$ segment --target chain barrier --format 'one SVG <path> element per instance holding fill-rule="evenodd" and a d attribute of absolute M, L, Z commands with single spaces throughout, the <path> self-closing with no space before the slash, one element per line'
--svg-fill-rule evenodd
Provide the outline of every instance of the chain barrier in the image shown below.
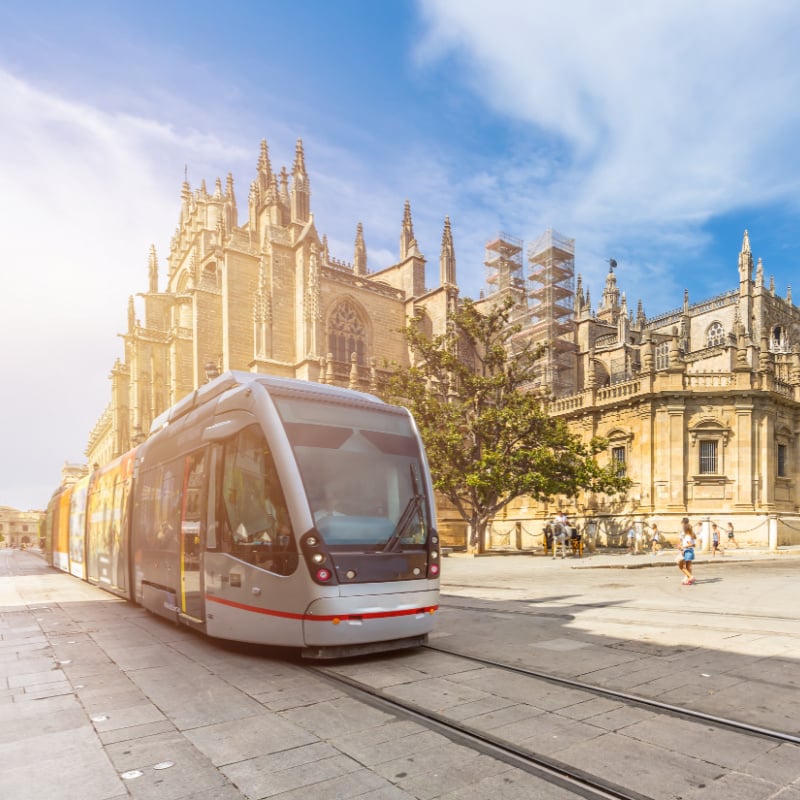
<path fill-rule="evenodd" d="M 754 527 L 747 529 L 734 528 L 735 536 L 747 534 L 760 530 L 761 528 L 768 527 L 768 520 L 764 520 Z M 723 523 L 720 521 L 709 518 L 709 524 L 716 523 L 720 530 L 721 534 L 726 534 L 726 530 Z"/>
<path fill-rule="evenodd" d="M 523 542 L 526 538 L 544 542 L 544 534 L 543 527 L 548 523 L 547 519 L 533 520 L 533 527 L 520 520 L 500 525 L 494 521 L 490 521 L 487 530 L 489 536 L 490 546 L 509 547 L 516 544 L 516 534 L 520 532 Z M 763 519 L 750 528 L 734 528 L 736 537 L 745 537 L 765 529 L 769 533 L 769 519 Z M 780 525 L 793 532 L 800 532 L 800 517 L 793 518 L 793 523 L 779 517 L 777 521 Z M 604 534 L 610 542 L 613 538 L 617 546 L 624 546 L 624 534 L 605 530 Z M 720 530 L 721 543 L 725 538 L 726 532 L 725 523 L 719 519 L 708 517 L 708 524 L 716 523 Z M 650 537 L 648 533 L 649 526 L 645 526 L 641 542 L 645 545 L 650 545 Z M 662 537 L 680 535 L 680 529 L 676 532 L 662 531 Z M 597 525 L 595 529 L 595 536 L 601 533 L 601 525 Z M 584 523 L 584 534 L 588 534 L 587 519 Z M 662 546 L 668 543 L 666 539 L 662 538 Z"/>

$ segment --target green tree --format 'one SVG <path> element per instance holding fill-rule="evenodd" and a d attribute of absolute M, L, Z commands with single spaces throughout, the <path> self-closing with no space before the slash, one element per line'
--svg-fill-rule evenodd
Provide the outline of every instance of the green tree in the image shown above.
<path fill-rule="evenodd" d="M 601 468 L 595 457 L 608 443 L 598 437 L 587 443 L 571 432 L 563 420 L 549 416 L 541 393 L 527 391 L 544 348 L 532 344 L 510 320 L 513 304 L 509 301 L 482 314 L 471 300 L 463 300 L 451 317 L 447 333 L 429 337 L 415 318 L 402 330 L 412 354 L 412 367 L 396 365 L 382 392 L 388 400 L 406 405 L 414 416 L 426 447 L 435 488 L 451 501 L 462 518 L 470 525 L 470 547 L 481 547 L 487 522 L 515 498 L 526 495 L 540 502 L 561 495 L 574 497 L 582 490 L 617 494 L 631 484 L 612 464 Z"/>

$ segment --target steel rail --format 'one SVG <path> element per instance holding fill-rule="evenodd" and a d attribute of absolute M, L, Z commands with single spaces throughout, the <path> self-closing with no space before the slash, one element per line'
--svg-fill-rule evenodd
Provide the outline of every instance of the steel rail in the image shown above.
<path fill-rule="evenodd" d="M 429 650 L 459 657 L 485 666 L 492 667 L 546 681 L 550 683 L 621 701 L 647 709 L 658 711 L 682 718 L 688 718 L 719 727 L 794 745 L 800 745 L 800 736 L 781 731 L 777 731 L 726 718 L 708 714 L 682 706 L 678 706 L 616 690 L 599 687 L 569 678 L 565 678 L 524 667 L 504 663 L 429 644 L 425 644 L 424 648 Z"/>
<path fill-rule="evenodd" d="M 328 680 L 346 687 L 351 694 L 379 709 L 411 719 L 449 738 L 544 780 L 551 785 L 557 785 L 589 800 L 654 800 L 650 797 L 610 782 L 558 760 L 526 749 L 486 732 L 482 731 L 411 702 L 390 697 L 380 690 L 337 672 L 333 668 L 307 665 L 306 668 Z"/>

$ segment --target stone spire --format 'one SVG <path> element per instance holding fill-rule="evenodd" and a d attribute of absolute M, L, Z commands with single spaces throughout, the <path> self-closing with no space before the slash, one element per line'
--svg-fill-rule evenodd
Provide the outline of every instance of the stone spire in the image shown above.
<path fill-rule="evenodd" d="M 747 230 L 744 231 L 742 246 L 739 256 L 738 266 L 740 283 L 750 282 L 752 278 L 753 264 L 753 257 L 750 245 L 749 235 Z"/>
<path fill-rule="evenodd" d="M 128 319 L 128 332 L 132 333 L 135 327 L 135 313 L 134 300 L 133 295 L 129 296 L 127 313 Z"/>
<path fill-rule="evenodd" d="M 296 143 L 296 149 L 295 158 L 292 170 L 291 211 L 291 218 L 292 222 L 304 223 L 308 221 L 310 212 L 310 187 L 305 165 L 303 145 L 299 138 Z"/>
<path fill-rule="evenodd" d="M 257 181 L 261 194 L 262 198 L 266 196 L 266 193 L 272 181 L 273 175 L 268 152 L 268 146 L 265 139 L 261 141 L 260 155 L 257 166 Z"/>
<path fill-rule="evenodd" d="M 354 274 L 363 276 L 367 274 L 367 251 L 364 238 L 363 230 L 363 226 L 360 221 L 357 226 L 357 230 L 355 242 L 354 265 Z"/>
<path fill-rule="evenodd" d="M 410 207 L 410 202 L 406 199 L 404 207 L 404 213 L 400 241 L 400 262 L 411 256 L 417 254 L 417 243 L 414 235 L 412 219 Z"/>
<path fill-rule="evenodd" d="M 646 316 L 644 312 L 643 305 L 641 298 L 638 301 L 636 319 L 636 324 L 639 329 L 643 329 L 646 323 Z"/>
<path fill-rule="evenodd" d="M 440 264 L 440 282 L 442 286 L 448 285 L 451 286 L 456 286 L 456 260 L 452 236 L 450 220 L 448 215 L 445 219 L 441 245 Z"/>
<path fill-rule="evenodd" d="M 155 245 L 151 243 L 148 262 L 149 290 L 150 293 L 158 293 L 158 263 Z"/>
<path fill-rule="evenodd" d="M 620 292 L 617 286 L 616 279 L 614 272 L 614 266 L 612 265 L 607 276 L 601 304 L 601 310 L 604 316 L 610 317 L 611 322 L 615 322 L 619 312 L 619 308 Z"/>

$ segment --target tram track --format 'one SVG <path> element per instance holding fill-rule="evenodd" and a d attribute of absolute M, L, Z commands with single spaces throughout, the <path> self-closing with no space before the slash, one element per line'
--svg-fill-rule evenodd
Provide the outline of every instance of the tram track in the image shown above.
<path fill-rule="evenodd" d="M 652 800 L 648 796 L 623 787 L 549 756 L 539 754 L 487 732 L 450 718 L 440 713 L 411 702 L 390 697 L 381 690 L 338 672 L 334 668 L 306 665 L 305 668 L 329 681 L 346 689 L 350 695 L 366 702 L 375 708 L 419 722 L 427 728 L 478 751 L 542 779 L 549 784 L 558 786 L 588 800 Z"/>
<path fill-rule="evenodd" d="M 586 683 L 570 678 L 562 678 L 556 675 L 467 654 L 435 645 L 426 644 L 425 649 L 461 658 L 483 666 L 523 675 L 567 688 L 583 691 L 602 697 L 622 702 L 659 713 L 665 713 L 683 719 L 690 719 L 706 724 L 764 738 L 777 743 L 785 743 L 800 745 L 800 736 L 781 731 L 776 731 L 736 720 L 709 714 L 682 706 L 677 706 L 652 699 Z"/>
<path fill-rule="evenodd" d="M 392 694 L 392 687 L 370 678 L 361 681 L 358 673 L 363 669 L 363 661 L 329 666 L 309 666 L 315 673 L 344 688 L 348 693 L 381 710 L 411 719 L 477 751 L 494 757 L 514 767 L 587 798 L 612 798 L 616 800 L 644 800 L 651 796 L 619 784 L 612 772 L 605 776 L 596 768 L 594 773 L 508 738 L 448 715 L 447 710 L 426 707 L 418 702 Z M 423 652 L 442 654 L 481 667 L 500 671 L 582 693 L 585 700 L 601 699 L 614 701 L 622 706 L 638 708 L 655 715 L 668 717 L 719 731 L 726 731 L 766 741 L 771 746 L 800 746 L 800 736 L 627 693 L 604 688 L 492 659 L 467 654 L 436 645 L 424 645 Z M 390 662 L 390 669 L 403 665 L 403 656 L 395 655 Z M 380 668 L 380 662 L 369 661 L 370 672 Z M 411 667 L 424 672 L 424 665 L 418 662 Z"/>

